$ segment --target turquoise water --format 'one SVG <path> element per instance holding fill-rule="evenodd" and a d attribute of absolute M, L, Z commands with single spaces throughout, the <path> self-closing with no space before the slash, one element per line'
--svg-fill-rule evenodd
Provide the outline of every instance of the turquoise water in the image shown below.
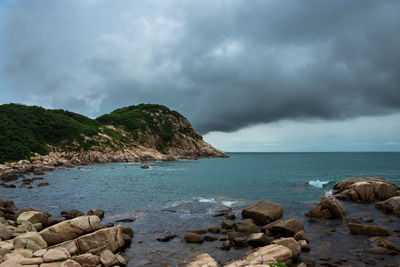
<path fill-rule="evenodd" d="M 154 250 L 157 246 L 160 262 L 167 257 L 169 263 L 171 258 L 182 260 L 192 252 L 199 251 L 198 247 L 183 247 L 179 240 L 164 244 L 154 242 L 155 238 L 161 236 L 165 233 L 174 232 L 182 236 L 186 228 L 205 227 L 211 223 L 220 223 L 211 215 L 214 209 L 223 204 L 233 206 L 238 214 L 242 207 L 259 199 L 266 199 L 281 203 L 284 208 L 285 217 L 297 217 L 304 221 L 303 215 L 320 200 L 324 193 L 330 191 L 335 183 L 345 178 L 360 176 L 381 176 L 393 183 L 400 184 L 400 153 L 231 153 L 228 159 L 203 159 L 191 161 L 186 160 L 177 162 L 158 162 L 150 163 L 151 169 L 141 169 L 139 163 L 120 163 L 98 164 L 77 167 L 72 169 L 61 169 L 46 173 L 43 177 L 45 182 L 49 182 L 51 186 L 31 189 L 21 188 L 12 189 L 0 188 L 1 198 L 15 201 L 17 207 L 31 207 L 45 210 L 56 215 L 62 210 L 77 209 L 84 211 L 100 208 L 106 211 L 105 222 L 128 217 L 135 217 L 137 221 L 130 225 L 136 230 L 135 240 L 145 240 L 144 244 L 129 250 L 127 255 L 136 262 L 132 266 L 147 265 L 146 257 L 154 257 Z M 215 256 L 222 259 L 233 257 L 246 251 L 240 251 L 225 255 L 219 254 Z M 215 250 L 215 244 L 211 246 L 203 245 L 200 250 Z"/>

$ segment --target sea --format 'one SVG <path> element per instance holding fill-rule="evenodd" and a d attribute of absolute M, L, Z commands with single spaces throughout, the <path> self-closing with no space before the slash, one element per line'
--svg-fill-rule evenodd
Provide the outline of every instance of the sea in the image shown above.
<path fill-rule="evenodd" d="M 69 169 L 56 169 L 41 176 L 45 179 L 33 183 L 34 189 L 23 188 L 21 181 L 16 188 L 0 188 L 1 198 L 14 201 L 17 208 L 31 207 L 49 212 L 57 218 L 62 210 L 78 209 L 85 213 L 91 209 L 103 209 L 105 213 L 104 223 L 115 222 L 121 219 L 131 218 L 136 221 L 123 224 L 134 229 L 135 234 L 131 246 L 123 253 L 129 260 L 129 266 L 179 266 L 185 264 L 197 253 L 208 253 L 222 264 L 241 257 L 252 251 L 250 247 L 224 251 L 216 248 L 222 241 L 206 242 L 200 245 L 181 242 L 186 229 L 203 229 L 213 225 L 220 225 L 223 218 L 213 216 L 223 205 L 232 207 L 239 221 L 242 208 L 262 199 L 280 203 L 284 210 L 284 218 L 297 218 L 303 222 L 310 241 L 311 252 L 301 254 L 303 258 L 315 261 L 317 265 L 328 259 L 332 262 L 339 262 L 361 266 L 366 258 L 374 258 L 379 265 L 400 263 L 400 256 L 386 256 L 382 259 L 377 259 L 367 253 L 372 244 L 367 237 L 351 235 L 346 225 L 339 220 L 328 221 L 323 219 L 318 223 L 309 222 L 304 214 L 317 204 L 325 193 L 331 193 L 334 184 L 345 178 L 364 176 L 380 176 L 392 183 L 400 185 L 400 153 L 377 153 L 229 153 L 230 158 L 219 158 L 192 160 L 182 160 L 174 162 L 149 162 L 150 168 L 144 170 L 141 163 L 113 163 L 84 165 Z M 393 230 L 400 230 L 400 218 L 375 209 L 374 204 L 364 204 L 345 202 L 350 217 L 362 220 L 369 217 L 373 218 L 375 223 L 384 224 Z M 168 242 L 158 242 L 156 238 L 175 233 L 176 238 Z M 399 237 L 394 234 L 389 240 L 400 246 Z M 48 182 L 50 186 L 37 188 L 38 182 Z M 28 179 L 36 175 L 25 175 Z"/>

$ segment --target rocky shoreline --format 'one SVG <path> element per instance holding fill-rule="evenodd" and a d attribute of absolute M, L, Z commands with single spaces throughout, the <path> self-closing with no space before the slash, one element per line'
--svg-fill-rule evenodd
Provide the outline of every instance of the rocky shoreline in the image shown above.
<path fill-rule="evenodd" d="M 284 217 L 283 207 L 278 203 L 261 200 L 238 211 L 226 206 L 216 209 L 212 215 L 216 220 L 204 228 L 194 228 L 188 224 L 183 227 L 184 232 L 171 232 L 164 235 L 160 234 L 155 242 L 165 243 L 166 247 L 179 243 L 201 253 L 186 256 L 186 262 L 177 261 L 178 266 L 226 266 L 231 267 L 283 265 L 288 266 L 376 266 L 397 267 L 400 259 L 400 197 L 399 188 L 380 177 L 359 177 L 343 180 L 334 186 L 333 195 L 325 194 L 317 206 L 313 208 L 302 218 Z M 135 257 L 124 256 L 123 251 L 131 241 L 133 234 L 132 229 L 111 223 L 104 226 L 100 224 L 105 212 L 101 210 L 90 211 L 85 215 L 77 209 L 60 213 L 66 220 L 55 219 L 46 212 L 30 209 L 16 210 L 12 201 L 0 201 L 0 230 L 2 242 L 0 242 L 1 261 L 0 266 L 36 266 L 40 267 L 65 266 L 123 266 L 127 264 L 126 257 L 133 261 Z M 373 215 L 362 217 L 354 211 L 365 207 L 375 209 Z M 334 255 L 328 250 L 330 246 L 335 246 L 335 251 L 350 249 L 347 253 Z M 326 248 L 320 240 L 333 235 L 337 235 L 337 239 L 329 239 L 329 244 Z M 219 255 L 233 251 L 233 258 L 218 260 Z M 135 250 L 144 240 L 135 240 L 130 250 Z M 129 218 L 119 222 L 130 224 L 135 218 Z M 156 262 L 150 262 L 145 266 L 160 266 Z M 344 240 L 355 243 L 343 244 Z M 163 262 L 163 266 L 173 266 Z M 345 235 L 346 239 L 340 240 Z M 130 226 L 136 228 L 136 224 Z"/>
<path fill-rule="evenodd" d="M 0 200 L 0 253 L 0 267 L 7 267 L 77 267 L 102 266 L 107 267 L 112 266 L 127 265 L 128 261 L 122 254 L 130 243 L 133 236 L 133 229 L 111 224 L 104 226 L 100 224 L 105 212 L 101 210 L 90 211 L 85 215 L 71 211 L 65 214 L 68 220 L 61 221 L 52 217 L 51 214 L 39 210 L 29 209 L 16 210 L 13 201 Z"/>
<path fill-rule="evenodd" d="M 36 175 L 41 175 L 48 171 L 52 171 L 58 168 L 72 168 L 78 166 L 96 163 L 129 162 L 147 163 L 157 161 L 177 161 L 183 159 L 196 160 L 202 158 L 225 158 L 229 157 L 227 154 L 214 148 L 203 141 L 204 144 L 195 151 L 186 153 L 168 154 L 163 154 L 156 150 L 150 148 L 140 147 L 132 149 L 126 149 L 123 151 L 114 151 L 110 149 L 96 151 L 95 150 L 76 152 L 59 152 L 56 148 L 52 148 L 55 152 L 51 152 L 47 155 L 40 155 L 36 153 L 28 160 L 21 160 L 17 162 L 7 162 L 4 164 L 0 164 L 0 172 L 1 186 L 12 188 L 16 186 L 7 184 L 9 182 L 24 178 L 24 174 L 32 173 Z M 25 184 L 30 185 L 29 180 Z"/>

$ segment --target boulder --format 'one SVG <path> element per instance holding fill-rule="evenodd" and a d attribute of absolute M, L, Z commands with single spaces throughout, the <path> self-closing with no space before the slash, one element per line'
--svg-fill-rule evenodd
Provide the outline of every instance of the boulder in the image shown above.
<path fill-rule="evenodd" d="M 217 262 L 208 254 L 200 254 L 195 257 L 192 262 L 187 265 L 187 267 L 206 267 L 204 266 L 211 267 L 217 267 L 219 266 Z"/>
<path fill-rule="evenodd" d="M 267 200 L 261 200 L 247 207 L 242 210 L 242 217 L 245 218 L 251 218 L 256 224 L 263 225 L 267 224 L 278 219 L 281 219 L 283 215 L 283 209 L 281 205 L 280 204 L 271 202 Z"/>
<path fill-rule="evenodd" d="M 292 257 L 298 257 L 301 251 L 301 247 L 297 241 L 293 238 L 291 237 L 288 238 L 284 238 L 278 239 L 273 241 L 274 244 L 276 244 L 284 246 L 288 248 L 292 251 Z"/>
<path fill-rule="evenodd" d="M 108 249 L 103 250 L 100 255 L 100 260 L 101 264 L 105 267 L 108 267 L 116 265 L 119 263 L 118 258 L 114 255 L 112 251 Z"/>
<path fill-rule="evenodd" d="M 101 219 L 105 218 L 104 217 L 104 212 L 105 214 L 104 210 L 98 209 L 94 210 L 93 212 L 93 210 L 89 210 L 87 215 L 95 215 L 99 217 Z"/>
<path fill-rule="evenodd" d="M 27 233 L 20 235 L 15 238 L 14 237 L 13 243 L 15 248 L 26 248 L 31 250 L 35 252 L 36 251 L 47 247 L 47 243 L 46 242 L 39 233 L 35 232 L 27 232 Z"/>
<path fill-rule="evenodd" d="M 33 232 L 37 232 L 36 228 L 33 224 L 28 221 L 23 221 L 14 231 L 14 233 L 20 233 Z"/>
<path fill-rule="evenodd" d="M 263 233 L 252 233 L 247 240 L 247 243 L 252 246 L 254 247 L 258 247 L 263 246 L 270 244 L 270 243 L 267 238 L 265 234 Z"/>
<path fill-rule="evenodd" d="M 352 234 L 361 234 L 371 236 L 388 236 L 392 234 L 390 230 L 388 228 L 377 225 L 372 225 L 374 224 L 368 225 L 364 225 L 356 223 L 348 223 L 348 226 Z"/>
<path fill-rule="evenodd" d="M 309 240 L 307 236 L 304 231 L 305 230 L 302 230 L 298 232 L 293 236 L 297 241 L 300 240 L 304 240 L 308 241 Z"/>
<path fill-rule="evenodd" d="M 272 264 L 278 262 L 284 262 L 291 259 L 293 255 L 292 256 L 292 251 L 288 248 L 284 246 L 276 244 L 273 244 L 258 248 L 256 251 L 248 255 L 245 260 L 250 264 L 256 265 L 257 264 L 264 264 L 262 265 Z"/>
<path fill-rule="evenodd" d="M 204 240 L 210 242 L 218 240 L 218 237 L 208 234 L 207 233 L 204 237 Z"/>
<path fill-rule="evenodd" d="M 118 249 L 125 246 L 125 240 L 123 236 L 123 231 L 121 225 L 116 225 L 118 226 L 107 228 L 101 229 L 89 234 L 87 234 L 76 239 L 79 254 L 88 253 L 97 254 L 105 249 L 108 249 L 114 252 Z"/>
<path fill-rule="evenodd" d="M 249 233 L 255 233 L 259 232 L 258 227 L 251 221 L 253 220 L 247 220 L 248 219 L 238 222 L 235 223 L 234 226 L 235 231 L 240 232 Z"/>
<path fill-rule="evenodd" d="M 187 232 L 184 237 L 184 241 L 185 240 L 189 243 L 202 243 L 203 241 L 203 236 L 202 236 L 199 234 L 191 232 Z"/>
<path fill-rule="evenodd" d="M 59 248 L 50 249 L 44 253 L 43 258 L 43 262 L 47 263 L 61 261 L 67 260 L 67 259 L 71 258 L 70 254 L 67 249 L 66 249 L 62 247 L 57 247 Z"/>
<path fill-rule="evenodd" d="M 209 227 L 208 228 L 208 232 L 218 234 L 221 230 L 220 228 L 214 225 Z"/>
<path fill-rule="evenodd" d="M 94 216 L 83 216 L 79 217 L 69 220 L 58 223 L 47 228 L 41 231 L 40 230 L 40 234 L 46 242 L 50 245 L 61 243 L 65 241 L 71 240 L 83 234 L 92 232 L 102 228 L 99 217 L 92 215 Z"/>
<path fill-rule="evenodd" d="M 235 223 L 233 220 L 230 220 L 226 219 L 222 221 L 221 226 L 224 229 L 232 229 L 234 227 Z"/>
<path fill-rule="evenodd" d="M 20 224 L 25 221 L 27 221 L 33 224 L 40 223 L 41 223 L 44 225 L 46 225 L 49 216 L 45 213 L 40 211 L 26 211 L 21 213 L 20 213 L 17 219 L 17 223 Z"/>
<path fill-rule="evenodd" d="M 337 194 L 338 198 L 355 201 L 372 202 L 377 199 L 380 200 L 385 200 L 392 197 L 396 196 L 396 186 L 387 182 L 386 180 L 381 177 L 358 177 L 354 178 L 346 179 L 338 183 L 334 186 L 335 194 Z"/>
<path fill-rule="evenodd" d="M 83 214 L 81 211 L 74 209 L 72 209 L 68 211 L 62 211 L 61 210 L 60 215 L 66 218 L 67 219 L 72 219 L 80 216 L 84 216 L 84 212 Z M 89 214 L 88 212 L 88 215 L 95 215 L 93 214 Z"/>
<path fill-rule="evenodd" d="M 348 215 L 347 214 L 346 210 L 342 203 L 329 194 L 325 194 L 321 200 L 319 204 L 319 205 L 312 209 L 307 213 L 306 212 L 305 216 L 310 217 L 322 217 L 328 219 L 333 219 L 337 218 L 339 219 L 344 218 Z"/>
<path fill-rule="evenodd" d="M 89 253 L 84 253 L 84 254 L 73 256 L 72 259 L 73 260 L 77 262 L 83 266 L 97 266 L 99 263 L 100 265 L 100 258 L 98 255 L 94 255 Z"/>
<path fill-rule="evenodd" d="M 9 239 L 12 235 L 13 231 L 6 227 L 4 224 L 0 223 L 0 238 L 1 240 L 5 240 Z"/>
<path fill-rule="evenodd" d="M 376 208 L 384 210 L 386 212 L 391 212 L 395 214 L 400 215 L 400 196 L 394 196 L 396 197 L 392 197 L 386 200 L 381 202 L 377 202 L 375 205 Z"/>
<path fill-rule="evenodd" d="M 285 220 L 280 220 L 272 223 L 266 226 L 266 228 L 272 235 L 277 236 L 291 237 L 295 235 L 296 233 L 300 231 L 304 231 L 304 226 L 299 220 L 295 219 L 287 219 Z"/>

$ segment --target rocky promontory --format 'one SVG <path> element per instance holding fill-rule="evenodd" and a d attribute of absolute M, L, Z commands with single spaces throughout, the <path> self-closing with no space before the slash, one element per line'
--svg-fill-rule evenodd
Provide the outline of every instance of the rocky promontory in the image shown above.
<path fill-rule="evenodd" d="M 40 107 L 12 104 L 0 105 L 0 178 L 5 182 L 27 172 L 32 172 L 36 174 L 62 167 L 67 168 L 75 166 L 93 163 L 122 162 L 171 161 L 182 159 L 195 159 L 209 157 L 229 157 L 225 153 L 216 149 L 204 141 L 202 137 L 191 125 L 187 119 L 177 112 L 160 105 L 144 104 L 122 108 L 94 119 L 64 110 L 48 110 Z"/>

